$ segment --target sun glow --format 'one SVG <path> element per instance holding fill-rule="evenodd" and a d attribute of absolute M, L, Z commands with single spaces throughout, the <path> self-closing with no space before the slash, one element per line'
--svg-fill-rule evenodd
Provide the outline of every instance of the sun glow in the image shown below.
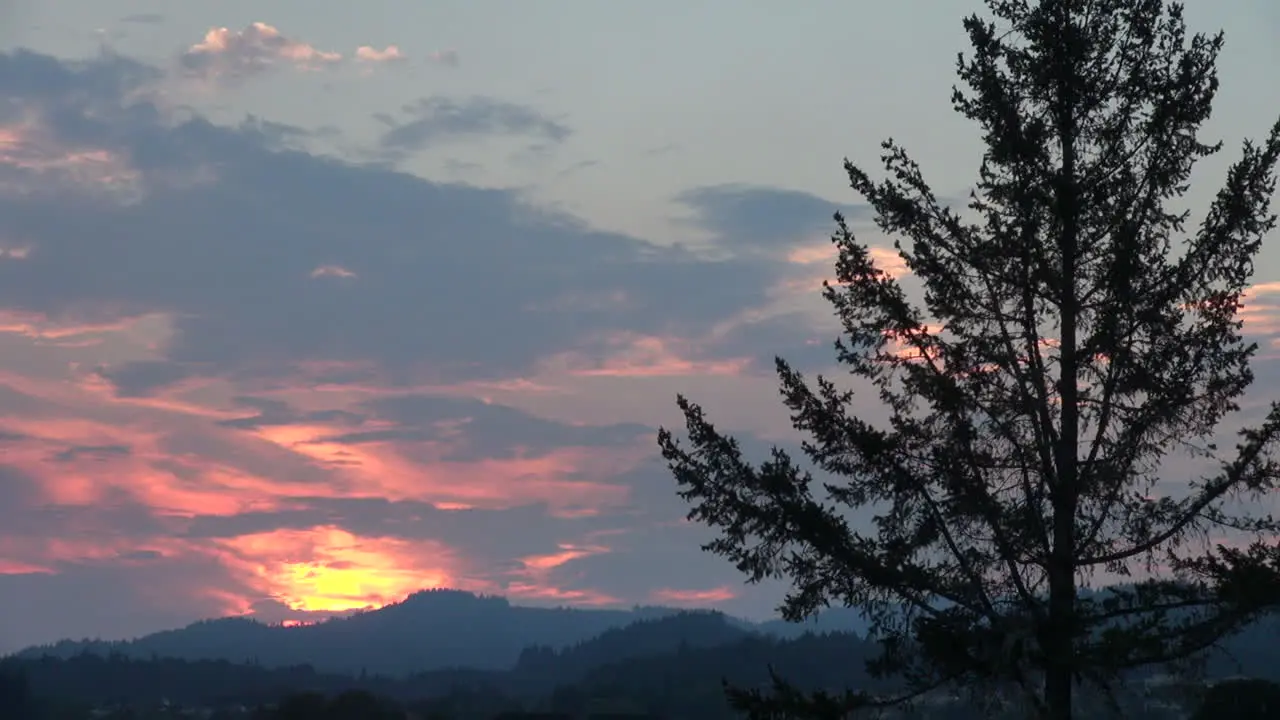
<path fill-rule="evenodd" d="M 358 537 L 337 527 L 327 526 L 303 530 L 280 531 L 238 537 L 225 542 L 228 549 L 237 556 L 236 564 L 251 575 L 257 588 L 294 610 L 310 612 L 337 612 L 391 604 L 415 591 L 450 586 L 451 573 L 446 569 L 454 560 L 448 549 L 429 542 L 417 542 L 399 539 Z"/>

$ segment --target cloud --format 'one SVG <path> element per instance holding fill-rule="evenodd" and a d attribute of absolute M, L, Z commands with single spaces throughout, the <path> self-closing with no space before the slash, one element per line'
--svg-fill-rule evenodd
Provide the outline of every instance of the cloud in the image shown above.
<path fill-rule="evenodd" d="M 656 523 L 610 537 L 610 552 L 578 558 L 551 576 L 551 585 L 561 584 L 574 577 L 586 581 L 604 595 L 638 599 L 642 602 L 695 607 L 713 605 L 725 607 L 742 592 L 745 584 L 735 568 L 719 557 L 706 553 L 691 553 L 688 549 L 697 547 L 712 536 L 702 528 L 672 520 L 665 523 Z M 767 594 L 776 593 L 776 587 L 769 585 L 764 588 Z M 654 577 L 663 577 L 663 584 L 654 586 Z"/>
<path fill-rule="evenodd" d="M 195 372 L 191 367 L 183 364 L 162 360 L 144 360 L 125 363 L 114 367 L 105 367 L 98 370 L 98 374 L 112 384 L 118 397 L 142 397 L 152 395 L 158 391 L 172 386 L 193 376 Z"/>
<path fill-rule="evenodd" d="M 534 205 L 522 191 L 470 187 L 306 149 L 321 132 L 253 117 L 227 125 L 165 103 L 163 70 L 109 52 L 75 62 L 22 51 L 0 54 L 0 558 L 0 592 L 22 611 L 0 618 L 0 638 L 7 642 L 50 640 L 59 635 L 129 635 L 216 614 L 246 613 L 273 620 L 304 620 L 387 601 L 415 588 L 443 585 L 507 594 L 526 602 L 714 604 L 759 614 L 772 590 L 746 589 L 732 566 L 699 550 L 706 530 L 678 522 L 685 509 L 653 445 L 655 424 L 676 425 L 671 396 L 691 391 L 732 429 L 788 429 L 769 371 L 775 353 L 817 368 L 830 365 L 833 332 L 800 303 L 830 269 L 830 202 L 792 191 L 719 185 L 683 195 L 717 245 L 714 254 L 593 228 L 571 215 Z M 566 142 L 571 130 L 553 115 L 495 98 L 435 98 L 409 106 L 404 122 L 389 121 L 383 142 L 399 153 L 457 140 L 507 135 L 553 145 Z M 233 74 L 258 71 L 214 52 L 199 61 Z M 891 250 L 879 248 L 876 261 L 896 276 L 906 271 Z M 1269 288 L 1258 286 L 1251 310 L 1265 323 Z M 262 56 L 261 68 L 293 64 L 300 52 Z"/>
<path fill-rule="evenodd" d="M 212 558 L 182 557 L 142 563 L 88 563 L 62 568 L 56 573 L 0 574 L 0 593 L 10 608 L 22 608 L 21 612 L 10 611 L 0 615 L 0 651 L 15 651 L 25 646 L 58 638 L 133 637 L 162 628 L 181 626 L 195 618 L 222 615 L 228 606 L 218 592 L 210 590 L 230 581 L 220 564 Z"/>
<path fill-rule="evenodd" d="M 740 322 L 727 326 L 708 346 L 707 352 L 717 356 L 739 357 L 740 372 L 753 373 L 772 379 L 776 377 L 775 360 L 780 355 L 793 367 L 801 372 L 824 371 L 834 366 L 837 357 L 834 342 L 838 334 L 836 328 L 815 327 L 813 319 L 807 312 L 792 311 L 756 318 L 747 318 Z"/>
<path fill-rule="evenodd" d="M 276 28 L 263 22 L 254 22 L 240 30 L 231 30 L 225 27 L 213 28 L 208 31 L 202 41 L 191 46 L 180 57 L 181 66 L 191 75 L 202 78 L 233 82 L 256 76 L 282 64 L 305 69 L 316 69 L 342 61 L 342 55 L 336 52 L 320 50 L 309 44 L 288 38 Z"/>
<path fill-rule="evenodd" d="M 91 150 L 117 159 L 131 179 L 126 203 L 99 198 L 102 181 L 70 175 L 23 174 L 22 196 L 0 196 L 5 236 L 18 237 L 33 249 L 20 268 L 0 261 L 0 303 L 67 321 L 89 311 L 114 318 L 155 311 L 173 319 L 160 361 L 199 365 L 213 373 L 261 372 L 267 361 L 281 374 L 300 372 L 303 361 L 370 362 L 391 375 L 420 375 L 438 380 L 512 376 L 534 369 L 538 361 L 591 336 L 623 327 L 638 334 L 695 333 L 743 306 L 762 300 L 775 268 L 755 261 L 708 261 L 687 250 L 654 246 L 634 238 L 591 230 L 571 218 L 529 206 L 514 192 L 435 183 L 401 173 L 275 148 L 254 128 L 219 127 L 200 118 L 168 121 L 162 108 L 128 95 L 142 69 L 113 57 L 78 68 L 28 53 L 0 57 L 0 87 L 25 106 L 25 132 L 42 134 L 50 156 L 68 158 Z M 419 132 L 470 132 L 528 124 L 557 138 L 567 132 L 495 101 L 451 103 L 433 102 Z M 572 306 L 571 297 L 626 296 L 625 304 Z M 357 282 L 315 282 L 317 268 L 342 268 L 320 274 L 353 274 Z M 461 306 L 468 322 L 456 322 Z M 411 144 L 411 133 L 395 142 Z"/>
<path fill-rule="evenodd" d="M 398 601 L 416 590 L 461 586 L 457 558 L 450 548 L 431 541 L 413 541 L 391 537 L 359 537 L 332 524 L 296 530 L 276 529 L 268 532 L 236 536 L 221 541 L 216 545 L 224 550 L 223 562 L 244 578 L 251 589 L 294 610 L 306 612 L 336 612 L 383 605 Z"/>
<path fill-rule="evenodd" d="M 361 62 L 376 63 L 401 62 L 407 61 L 407 57 L 403 53 L 397 45 L 389 45 L 382 49 L 378 49 L 371 46 L 361 46 L 357 48 L 355 55 L 356 60 Z"/>
<path fill-rule="evenodd" d="M 621 446 L 648 441 L 656 429 L 633 423 L 608 426 L 574 426 L 547 420 L 512 408 L 472 399 L 414 394 L 405 394 L 371 400 L 358 406 L 369 414 L 362 416 L 348 415 L 343 418 L 353 421 L 359 416 L 361 425 L 372 426 L 376 429 L 358 429 L 328 437 L 326 441 L 345 444 L 364 444 L 394 440 L 446 443 L 453 445 L 443 457 L 448 460 L 478 460 L 484 458 L 510 458 L 548 452 L 560 447 Z"/>
<path fill-rule="evenodd" d="M 673 606 L 691 606 L 695 607 L 722 604 L 737 597 L 737 593 L 731 586 L 723 585 L 714 588 L 698 589 L 688 589 L 660 588 L 650 593 L 650 598 L 654 603 Z"/>
<path fill-rule="evenodd" d="M 200 608 L 213 614 L 259 612 L 336 612 L 394 600 L 415 589 L 448 585 L 545 601 L 616 602 L 590 585 L 565 581 L 559 574 L 580 558 L 611 551 L 599 537 L 630 521 L 629 487 L 608 478 L 630 463 L 606 452 L 594 465 L 585 450 L 632 446 L 637 428 L 566 427 L 506 408 L 493 408 L 486 420 L 477 401 L 411 397 L 352 404 L 353 410 L 301 411 L 280 400 L 242 398 L 236 403 L 257 412 L 210 423 L 173 408 L 123 406 L 106 398 L 56 408 L 0 418 L 9 466 L 0 467 L 0 554 L 8 559 L 0 574 L 97 577 L 95 567 L 144 564 L 169 567 L 180 561 L 216 565 L 219 571 L 197 581 L 189 577 L 147 602 Z M 360 447 L 344 465 L 319 462 L 325 446 L 342 444 L 323 435 L 391 424 L 402 429 L 437 427 L 397 447 L 404 438 L 345 438 Z M 563 448 L 581 445 L 577 466 Z"/>
<path fill-rule="evenodd" d="M 676 201 L 693 211 L 691 222 L 710 233 L 719 245 L 731 250 L 784 252 L 796 245 L 829 235 L 834 228 L 833 215 L 839 209 L 848 217 L 857 217 L 869 211 L 863 206 L 844 206 L 809 193 L 786 189 L 736 184 L 725 184 L 690 189 L 678 194 Z"/>
<path fill-rule="evenodd" d="M 574 375 L 624 377 L 732 375 L 741 373 L 750 359 L 746 357 L 709 356 L 703 344 L 681 338 L 659 337 L 627 332 L 614 332 L 598 337 L 595 344 L 547 358 L 543 366 Z"/>
<path fill-rule="evenodd" d="M 559 121 L 550 118 L 530 107 L 485 97 L 472 97 L 461 100 L 444 97 L 430 97 L 401 109 L 410 118 L 402 122 L 384 114 L 376 117 L 388 128 L 380 137 L 379 144 L 382 150 L 397 154 L 411 153 L 435 144 L 480 136 L 509 135 L 532 137 L 556 144 L 564 142 L 571 134 L 571 129 Z"/>
<path fill-rule="evenodd" d="M 356 273 L 341 266 L 337 265 L 321 265 L 312 270 L 310 276 L 314 278 L 322 278 L 327 277 L 349 279 L 357 277 Z"/>
<path fill-rule="evenodd" d="M 131 455 L 131 448 L 125 445 L 89 445 L 87 446 L 73 446 L 58 452 L 48 459 L 52 462 L 66 463 L 84 459 L 108 460 L 115 457 Z"/>
<path fill-rule="evenodd" d="M 1252 335 L 1264 337 L 1269 339 L 1280 336 L 1280 282 L 1260 282 L 1248 288 L 1241 299 L 1240 316 L 1244 323 L 1244 330 Z"/>
<path fill-rule="evenodd" d="M 110 53 L 74 62 L 21 51 L 0 54 L 0 557 L 0 591 L 35 610 L 0 635 L 29 642 L 64 634 L 128 634 L 213 614 L 250 612 L 275 619 L 306 618 L 390 599 L 416 587 L 445 584 L 508 594 L 533 602 L 626 603 L 648 600 L 657 587 L 709 592 L 733 580 L 734 571 L 656 527 L 681 515 L 681 505 L 654 454 L 652 424 L 636 422 L 629 391 L 651 405 L 689 382 L 737 381 L 752 357 L 746 311 L 774 302 L 772 291 L 795 267 L 750 253 L 709 255 L 591 228 L 575 217 L 532 205 L 520 192 L 461 186 L 305 150 L 314 131 L 252 117 L 228 126 L 165 104 L 163 70 Z M 405 130 L 404 147 L 461 135 L 514 134 L 562 143 L 570 131 L 558 121 L 498 99 L 437 99 L 413 106 L 422 141 Z M 235 75 L 308 56 L 259 29 L 256 43 L 220 36 L 200 63 Z M 574 403 L 615 402 L 625 417 L 586 422 L 564 409 Z"/>
<path fill-rule="evenodd" d="M 178 65 L 186 77 L 226 86 L 238 84 L 248 79 L 285 67 L 308 71 L 337 68 L 352 62 L 365 68 L 366 72 L 376 65 L 405 64 L 409 59 L 398 45 L 392 44 L 380 48 L 373 45 L 360 45 L 348 56 L 336 51 L 320 49 L 308 43 L 288 37 L 275 27 L 264 22 L 254 22 L 239 31 L 221 27 L 211 28 L 201 41 L 191 46 L 178 57 Z M 450 65 L 457 65 L 457 55 L 449 50 L 446 54 L 434 53 L 427 59 L 432 62 Z"/>

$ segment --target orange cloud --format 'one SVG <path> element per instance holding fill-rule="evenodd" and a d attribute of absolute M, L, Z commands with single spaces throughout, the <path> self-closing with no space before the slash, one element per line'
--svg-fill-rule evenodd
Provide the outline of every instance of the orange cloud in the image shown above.
<path fill-rule="evenodd" d="M 664 588 L 653 591 L 650 595 L 651 601 L 659 603 L 681 606 L 703 606 L 726 602 L 737 597 L 737 593 L 731 588 L 726 585 L 713 588 L 700 590 L 690 589 L 674 589 Z"/>
<path fill-rule="evenodd" d="M 601 546 L 580 546 L 564 543 L 559 546 L 559 551 L 552 554 L 528 556 L 519 560 L 527 571 L 543 572 L 556 568 L 575 560 L 609 552 L 609 548 Z"/>
<path fill-rule="evenodd" d="M 191 403 L 168 402 L 158 399 L 116 398 L 69 372 L 42 379 L 0 372 L 0 385 L 20 390 L 28 399 L 19 412 L 0 416 L 0 431 L 22 439 L 5 446 L 5 463 L 41 480 L 41 501 L 58 505 L 91 506 L 112 499 L 128 498 L 164 515 L 228 514 L 282 507 L 290 496 L 320 494 L 320 490 L 336 491 L 316 482 L 325 475 L 295 455 L 213 424 L 211 420 L 237 417 L 236 413 L 209 411 Z M 200 451 L 181 451 L 183 445 L 193 445 Z"/>
<path fill-rule="evenodd" d="M 123 496 L 168 516 L 224 515 L 289 507 L 292 497 L 379 498 L 422 501 L 449 508 L 497 508 L 546 503 L 556 515 L 580 517 L 629 502 L 628 487 L 591 480 L 623 473 L 652 453 L 645 442 L 622 448 L 561 447 L 538 453 L 518 448 L 505 457 L 462 459 L 450 457 L 468 449 L 472 441 L 462 432 L 446 433 L 435 443 L 393 440 L 347 443 L 331 439 L 348 428 L 312 423 L 266 425 L 250 431 L 219 426 L 217 422 L 243 418 L 243 410 L 217 408 L 218 396 L 231 399 L 237 388 L 193 381 L 156 397 L 118 398 L 96 372 L 59 372 L 45 380 L 0 372 L 0 380 L 31 395 L 34 405 L 16 416 L 0 417 L 0 430 L 25 438 L 6 449 L 6 462 L 44 480 L 41 490 L 44 502 L 84 507 Z M 310 396 L 313 410 L 326 411 L 345 407 L 324 402 L 333 398 L 299 389 L 291 394 Z M 114 452 L 69 453 L 54 465 L 50 458 L 70 448 L 119 448 Z M 70 332 L 27 323 L 18 328 L 25 335 Z M 370 420 L 361 430 L 395 429 Z M 109 328 L 77 328 L 110 334 Z M 185 444 L 195 451 L 174 452 Z M 133 332 L 130 325 L 115 334 Z"/>
<path fill-rule="evenodd" d="M 541 455 L 519 454 L 510 458 L 486 458 L 464 461 L 446 459 L 450 452 L 463 446 L 452 442 L 402 442 L 393 440 L 350 444 L 327 439 L 335 433 L 334 427 L 319 425 L 267 426 L 255 431 L 260 438 L 324 466 L 333 474 L 335 493 L 349 497 L 379 497 L 396 500 L 419 500 L 456 508 L 499 508 L 534 503 L 547 503 L 552 509 L 571 511 L 582 508 L 625 504 L 628 495 L 626 487 L 572 479 L 576 475 L 612 475 L 641 461 L 645 454 L 642 449 L 606 452 L 585 448 L 563 447 Z"/>
<path fill-rule="evenodd" d="M 567 602 L 597 606 L 618 604 L 621 600 L 606 593 L 589 589 L 568 589 L 559 587 L 552 574 L 575 561 L 612 552 L 610 547 L 594 543 L 582 544 L 560 543 L 557 552 L 523 557 L 518 560 L 520 567 L 510 574 L 517 579 L 506 582 L 503 588 L 509 596 L 530 600 Z"/>
<path fill-rule="evenodd" d="M 460 561 L 451 549 L 432 541 L 412 541 L 394 538 L 359 537 L 335 526 L 320 526 L 304 530 L 280 530 L 216 541 L 226 552 L 223 560 L 249 587 L 298 611 L 342 611 L 382 605 L 397 601 L 418 590 L 447 587 L 456 588 L 466 584 L 459 570 Z"/>
<path fill-rule="evenodd" d="M 623 602 L 615 596 L 603 592 L 587 589 L 564 589 L 521 582 L 516 582 L 506 585 L 507 594 L 511 597 L 519 599 L 538 601 L 553 601 L 578 605 L 593 606 L 601 606 L 618 605 Z"/>

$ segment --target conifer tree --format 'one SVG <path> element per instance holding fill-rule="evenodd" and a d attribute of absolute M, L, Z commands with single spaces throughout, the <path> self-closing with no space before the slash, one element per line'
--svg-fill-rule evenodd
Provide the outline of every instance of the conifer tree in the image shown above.
<path fill-rule="evenodd" d="M 781 609 L 788 619 L 801 619 L 829 605 L 862 608 L 883 651 L 868 669 L 901 680 L 902 696 L 805 695 L 780 678 L 773 694 L 735 690 L 731 698 L 755 717 L 841 717 L 850 709 L 892 704 L 940 687 L 1017 689 L 1042 718 L 1073 718 L 1073 691 L 1086 685 L 1107 690 L 1133 668 L 1187 663 L 1280 604 L 1280 525 L 1266 505 L 1280 478 L 1274 454 L 1280 430 L 1280 408 L 1274 403 L 1233 441 L 1257 346 L 1245 336 L 1240 313 L 1262 240 L 1276 225 L 1270 207 L 1280 149 L 1280 122 L 1259 145 L 1248 141 L 1195 227 L 1177 206 L 1188 190 L 1192 166 L 1222 147 L 1198 138 L 1219 86 L 1215 67 L 1224 36 L 1187 33 L 1181 4 L 1157 0 L 986 0 L 988 14 L 963 21 L 973 50 L 959 58 L 954 108 L 981 128 L 986 149 L 966 211 L 941 202 L 902 146 L 886 141 L 882 158 L 887 178 L 879 181 L 846 160 L 851 187 L 867 201 L 922 292 L 912 293 L 880 266 L 837 214 L 835 279 L 823 291 L 844 327 L 835 354 L 851 380 L 807 379 L 779 358 L 780 390 L 797 429 L 806 435 L 804 464 L 778 448 L 761 464 L 745 459 L 737 441 L 718 432 L 699 406 L 681 396 L 688 440 L 660 431 L 659 445 L 691 509 L 689 518 L 719 531 L 707 548 L 730 559 L 752 580 L 783 577 L 793 585 Z M 1124 580 L 1102 592 L 1086 592 L 1102 574 Z M 872 511 L 874 524 L 850 522 L 849 510 Z M 1192 481 L 1167 482 L 1190 469 L 1205 470 Z"/>

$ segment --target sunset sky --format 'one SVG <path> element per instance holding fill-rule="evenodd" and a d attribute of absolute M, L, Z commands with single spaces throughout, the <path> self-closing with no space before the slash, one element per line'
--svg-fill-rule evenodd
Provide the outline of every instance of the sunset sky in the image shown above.
<path fill-rule="evenodd" d="M 891 270 L 902 270 L 843 177 L 843 156 L 874 169 L 880 141 L 891 136 L 912 149 L 940 196 L 964 195 L 981 152 L 976 132 L 949 110 L 955 55 L 966 47 L 959 21 L 975 0 L 739 2 L 732 0 L 439 0 L 140 2 L 121 0 L 0 0 L 0 651 L 68 636 L 126 637 L 229 613 L 290 622 L 394 601 L 419 588 L 452 587 L 506 595 L 519 604 L 714 606 L 755 618 L 771 614 L 779 586 L 746 587 L 730 564 L 698 550 L 708 533 L 690 525 L 655 448 L 656 427 L 680 423 L 673 396 L 685 391 L 754 449 L 791 438 L 771 370 L 775 353 L 812 372 L 829 367 L 835 330 L 817 288 L 830 271 L 831 213 L 843 209 Z M 1218 108 L 1210 130 L 1227 148 L 1199 174 L 1190 200 L 1197 220 L 1243 137 L 1260 137 L 1280 113 L 1280 5 L 1271 0 L 1191 0 L 1187 18 L 1195 30 L 1227 29 Z M 1280 377 L 1280 247 L 1272 243 L 1261 258 L 1247 327 L 1264 345 L 1254 400 L 1268 398 Z"/>

